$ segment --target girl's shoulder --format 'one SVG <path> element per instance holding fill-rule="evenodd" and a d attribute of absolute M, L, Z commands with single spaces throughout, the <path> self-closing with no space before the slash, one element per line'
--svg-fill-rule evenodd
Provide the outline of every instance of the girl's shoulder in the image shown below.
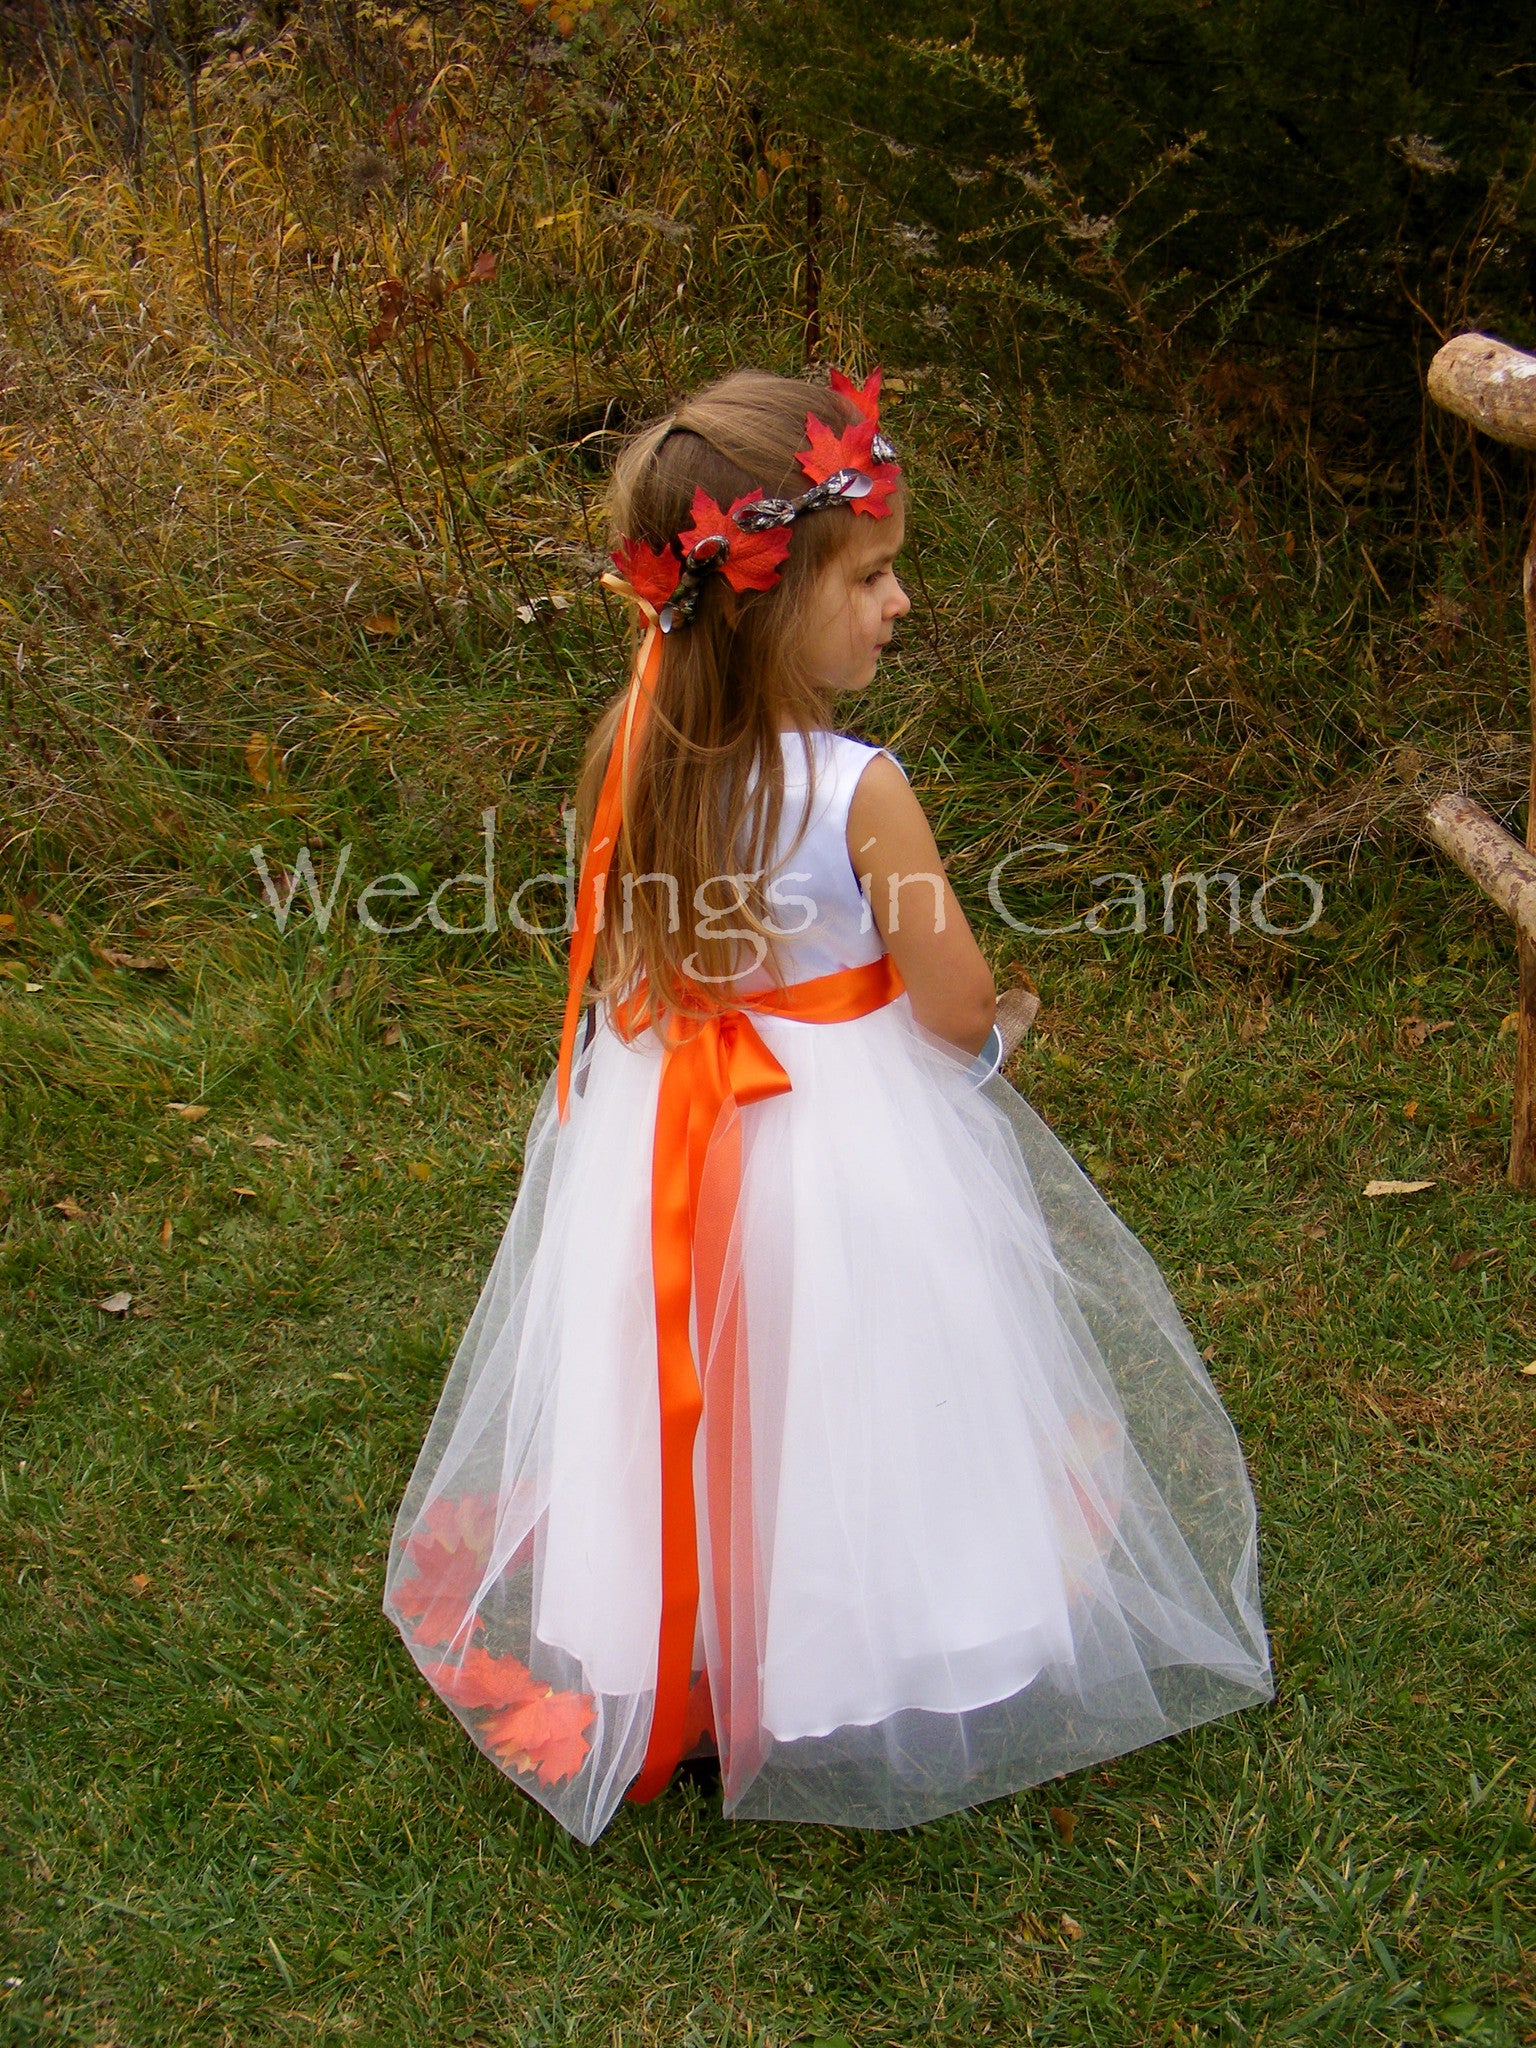
<path fill-rule="evenodd" d="M 878 757 L 896 758 L 886 749 L 828 729 L 819 729 L 805 738 L 792 729 L 783 733 L 785 814 L 781 847 L 792 843 L 812 852 L 819 846 L 825 858 L 840 870 L 846 863 L 846 833 L 855 795 L 867 767 Z"/>
<path fill-rule="evenodd" d="M 831 781 L 851 792 L 871 760 L 882 755 L 900 763 L 890 749 L 827 729 L 820 729 L 810 734 L 808 747 L 798 731 L 790 727 L 782 733 L 787 778 L 798 780 L 810 773 L 819 784 Z"/>

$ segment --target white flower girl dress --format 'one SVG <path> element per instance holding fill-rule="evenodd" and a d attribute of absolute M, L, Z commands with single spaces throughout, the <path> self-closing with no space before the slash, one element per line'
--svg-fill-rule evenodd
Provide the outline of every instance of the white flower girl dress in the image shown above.
<path fill-rule="evenodd" d="M 679 1755 L 718 1744 L 728 1816 L 901 1827 L 1048 1779 L 1273 1696 L 1257 1580 L 1254 1500 L 1234 1432 L 1156 1265 L 1029 1106 L 999 1074 L 978 1084 L 966 1059 L 923 1033 L 894 978 L 878 1005 L 835 1021 L 751 1008 L 752 1046 L 779 1079 L 731 1095 L 694 1146 L 682 1227 L 694 1233 L 680 1310 L 698 1386 L 682 1416 L 657 1361 L 664 1302 L 661 1226 L 665 1048 L 650 1030 L 627 1041 L 594 1015 L 562 1122 L 552 1078 L 529 1130 L 520 1193 L 404 1497 L 391 1550 L 384 1603 L 421 1670 L 483 1751 L 585 1843 L 599 1836 L 623 1798 L 657 1791 Z M 882 974 L 883 948 L 845 850 L 847 810 L 873 748 L 819 734 L 809 821 L 805 745 L 787 733 L 785 818 L 774 885 L 781 979 L 791 991 Z M 742 983 L 743 1003 L 775 985 L 764 970 Z"/>

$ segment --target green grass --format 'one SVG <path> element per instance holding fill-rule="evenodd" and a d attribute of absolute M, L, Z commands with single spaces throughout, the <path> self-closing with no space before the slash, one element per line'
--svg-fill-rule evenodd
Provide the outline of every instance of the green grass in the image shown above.
<path fill-rule="evenodd" d="M 694 1787 L 620 1814 L 595 1849 L 581 1849 L 479 1757 L 421 1685 L 378 1609 L 391 1515 L 515 1189 L 520 1140 L 554 1031 L 548 977 L 515 970 L 497 1045 L 442 1028 L 498 994 L 495 976 L 404 989 L 399 1014 L 438 1018 L 393 1050 L 334 993 L 293 1023 L 295 986 L 260 948 L 242 962 L 250 1051 L 210 1077 L 201 1121 L 165 1109 L 229 1033 L 236 964 L 160 989 L 119 970 L 48 978 L 69 937 L 39 923 L 27 972 L 0 995 L 13 1055 L 52 1020 L 66 1045 L 162 1048 L 157 1088 L 23 1077 L 6 1095 L 2 1615 L 7 1681 L 0 2040 L 107 2044 L 302 2041 L 686 2044 L 846 2042 L 1528 2042 L 1534 2039 L 1533 1516 L 1536 1278 L 1529 1205 L 1502 1182 L 1512 971 L 1501 945 L 1476 936 L 1468 958 L 1299 983 L 1270 1005 L 1225 975 L 1168 978 L 1153 940 L 1059 941 L 1039 956 L 1049 1007 L 1013 1074 L 1162 1262 L 1250 1451 L 1280 1691 L 1274 1704 L 1047 1787 L 899 1835 L 731 1823 Z M 1366 1201 L 1371 1176 L 1436 1179 L 1422 1196 Z M 92 1304 L 120 1289 L 149 1313 L 110 1318 Z M 1406 1018 L 1451 1025 L 1413 1045 Z M 1347 948 L 1358 918 L 1332 903 Z"/>

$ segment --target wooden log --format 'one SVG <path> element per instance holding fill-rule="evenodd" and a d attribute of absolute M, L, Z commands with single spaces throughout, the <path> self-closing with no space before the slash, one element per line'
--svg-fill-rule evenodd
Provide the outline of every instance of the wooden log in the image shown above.
<path fill-rule="evenodd" d="M 1536 1193 L 1536 937 L 1524 926 L 1518 926 L 1519 1016 L 1515 1067 L 1513 1128 L 1507 1175 L 1515 1186 Z M 1532 536 L 1523 564 L 1522 589 L 1529 666 L 1531 674 L 1532 753 L 1526 823 L 1526 848 L 1536 855 L 1536 535 Z"/>
<path fill-rule="evenodd" d="M 1430 807 L 1427 823 L 1434 839 L 1513 918 L 1516 930 L 1520 987 L 1512 1133 L 1507 1176 L 1515 1186 L 1536 1194 L 1536 917 L 1532 913 L 1536 857 L 1536 540 L 1533 536 L 1524 559 L 1522 589 L 1531 677 L 1532 766 L 1524 848 L 1467 798 L 1449 795 Z M 1428 391 L 1437 403 L 1491 437 L 1521 449 L 1536 450 L 1536 356 L 1488 335 L 1471 332 L 1454 337 L 1438 350 L 1428 369 Z"/>
<path fill-rule="evenodd" d="M 1440 348 L 1430 363 L 1427 377 L 1428 393 L 1439 405 L 1495 439 L 1520 448 L 1536 450 L 1536 356 L 1476 331 L 1456 336 Z"/>
<path fill-rule="evenodd" d="M 1439 798 L 1428 807 L 1424 819 L 1433 840 L 1515 924 L 1522 936 L 1536 943 L 1536 856 L 1473 800 L 1455 791 Z"/>

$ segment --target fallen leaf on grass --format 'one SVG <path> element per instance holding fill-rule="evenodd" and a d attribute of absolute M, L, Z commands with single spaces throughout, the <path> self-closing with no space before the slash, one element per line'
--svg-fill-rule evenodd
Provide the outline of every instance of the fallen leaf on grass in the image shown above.
<path fill-rule="evenodd" d="M 24 985 L 24 992 L 29 993 L 35 993 L 42 992 L 45 985 L 37 982 L 26 982 Z"/>
<path fill-rule="evenodd" d="M 1505 1015 L 1501 1020 L 1497 1035 L 1501 1038 L 1514 1034 L 1518 1031 L 1520 1022 L 1520 1013 L 1516 1011 Z"/>
<path fill-rule="evenodd" d="M 122 1317 L 128 1314 L 133 1298 L 129 1292 L 120 1291 L 98 1301 L 96 1305 L 102 1311 L 113 1316 Z"/>
<path fill-rule="evenodd" d="M 253 1136 L 248 1141 L 252 1148 L 262 1150 L 282 1149 L 282 1142 L 274 1137 L 262 1134 Z"/>
<path fill-rule="evenodd" d="M 244 750 L 244 760 L 253 781 L 262 792 L 270 792 L 281 780 L 286 757 L 283 748 L 264 733 L 251 733 Z"/>
<path fill-rule="evenodd" d="M 209 1106 L 200 1104 L 191 1104 L 173 1101 L 166 1104 L 167 1111 L 177 1114 L 185 1120 L 192 1121 L 202 1119 L 211 1113 Z"/>
<path fill-rule="evenodd" d="M 106 945 L 92 942 L 91 952 L 108 965 L 117 968 L 142 972 L 163 973 L 170 971 L 170 962 L 149 957 L 135 955 Z"/>
<path fill-rule="evenodd" d="M 1459 1273 L 1481 1260 L 1497 1257 L 1499 1251 L 1496 1248 L 1484 1251 L 1464 1250 L 1453 1254 L 1450 1260 L 1450 1270 L 1454 1273 Z"/>
<path fill-rule="evenodd" d="M 148 1591 L 152 1582 L 148 1574 L 140 1572 L 130 1576 L 129 1583 L 140 1596 Z"/>
<path fill-rule="evenodd" d="M 1060 1922 L 1062 1933 L 1070 1940 L 1076 1941 L 1081 1938 L 1083 1930 L 1079 1922 L 1071 1916 L 1063 1913 Z"/>
<path fill-rule="evenodd" d="M 87 1214 L 86 1209 L 72 1196 L 54 1203 L 53 1207 L 69 1221 L 79 1220 Z"/>
<path fill-rule="evenodd" d="M 189 1141 L 189 1150 L 194 1150 L 211 1157 L 214 1156 L 214 1148 L 206 1137 L 199 1134 L 195 1134 Z"/>
<path fill-rule="evenodd" d="M 399 1023 L 391 1023 L 383 1034 L 382 1043 L 386 1048 L 398 1046 L 402 1041 L 402 1031 Z"/>
<path fill-rule="evenodd" d="M 1457 1020 L 1451 1019 L 1441 1020 L 1431 1023 L 1416 1015 L 1410 1015 L 1399 1024 L 1397 1036 L 1400 1046 L 1411 1049 L 1421 1046 L 1430 1037 L 1451 1028 Z"/>
<path fill-rule="evenodd" d="M 1367 1183 L 1363 1191 L 1367 1198 L 1413 1194 L 1435 1187 L 1436 1183 L 1432 1178 L 1412 1181 L 1388 1180 L 1373 1180 Z"/>
<path fill-rule="evenodd" d="M 377 613 L 364 618 L 361 622 L 362 630 L 371 637 L 392 637 L 398 635 L 402 629 L 399 621 L 393 614 Z"/>
<path fill-rule="evenodd" d="M 11 913 L 0 913 L 0 931 L 8 931 L 14 929 L 16 922 L 15 915 Z"/>
<path fill-rule="evenodd" d="M 173 1231 L 172 1218 L 166 1217 L 162 1222 L 159 1233 L 159 1242 L 164 1247 L 168 1247 L 172 1241 Z"/>
<path fill-rule="evenodd" d="M 407 1164 L 406 1169 L 407 1175 L 414 1180 L 422 1182 L 428 1181 L 431 1176 L 431 1165 L 425 1161 L 412 1161 Z"/>
<path fill-rule="evenodd" d="M 1065 1846 L 1071 1846 L 1074 1838 L 1076 1826 L 1076 1817 L 1073 1811 L 1060 1807 L 1050 1807 L 1049 1816 L 1054 1829 Z"/>
<path fill-rule="evenodd" d="M 1522 1376 L 1536 1377 L 1536 1360 L 1520 1368 Z"/>

